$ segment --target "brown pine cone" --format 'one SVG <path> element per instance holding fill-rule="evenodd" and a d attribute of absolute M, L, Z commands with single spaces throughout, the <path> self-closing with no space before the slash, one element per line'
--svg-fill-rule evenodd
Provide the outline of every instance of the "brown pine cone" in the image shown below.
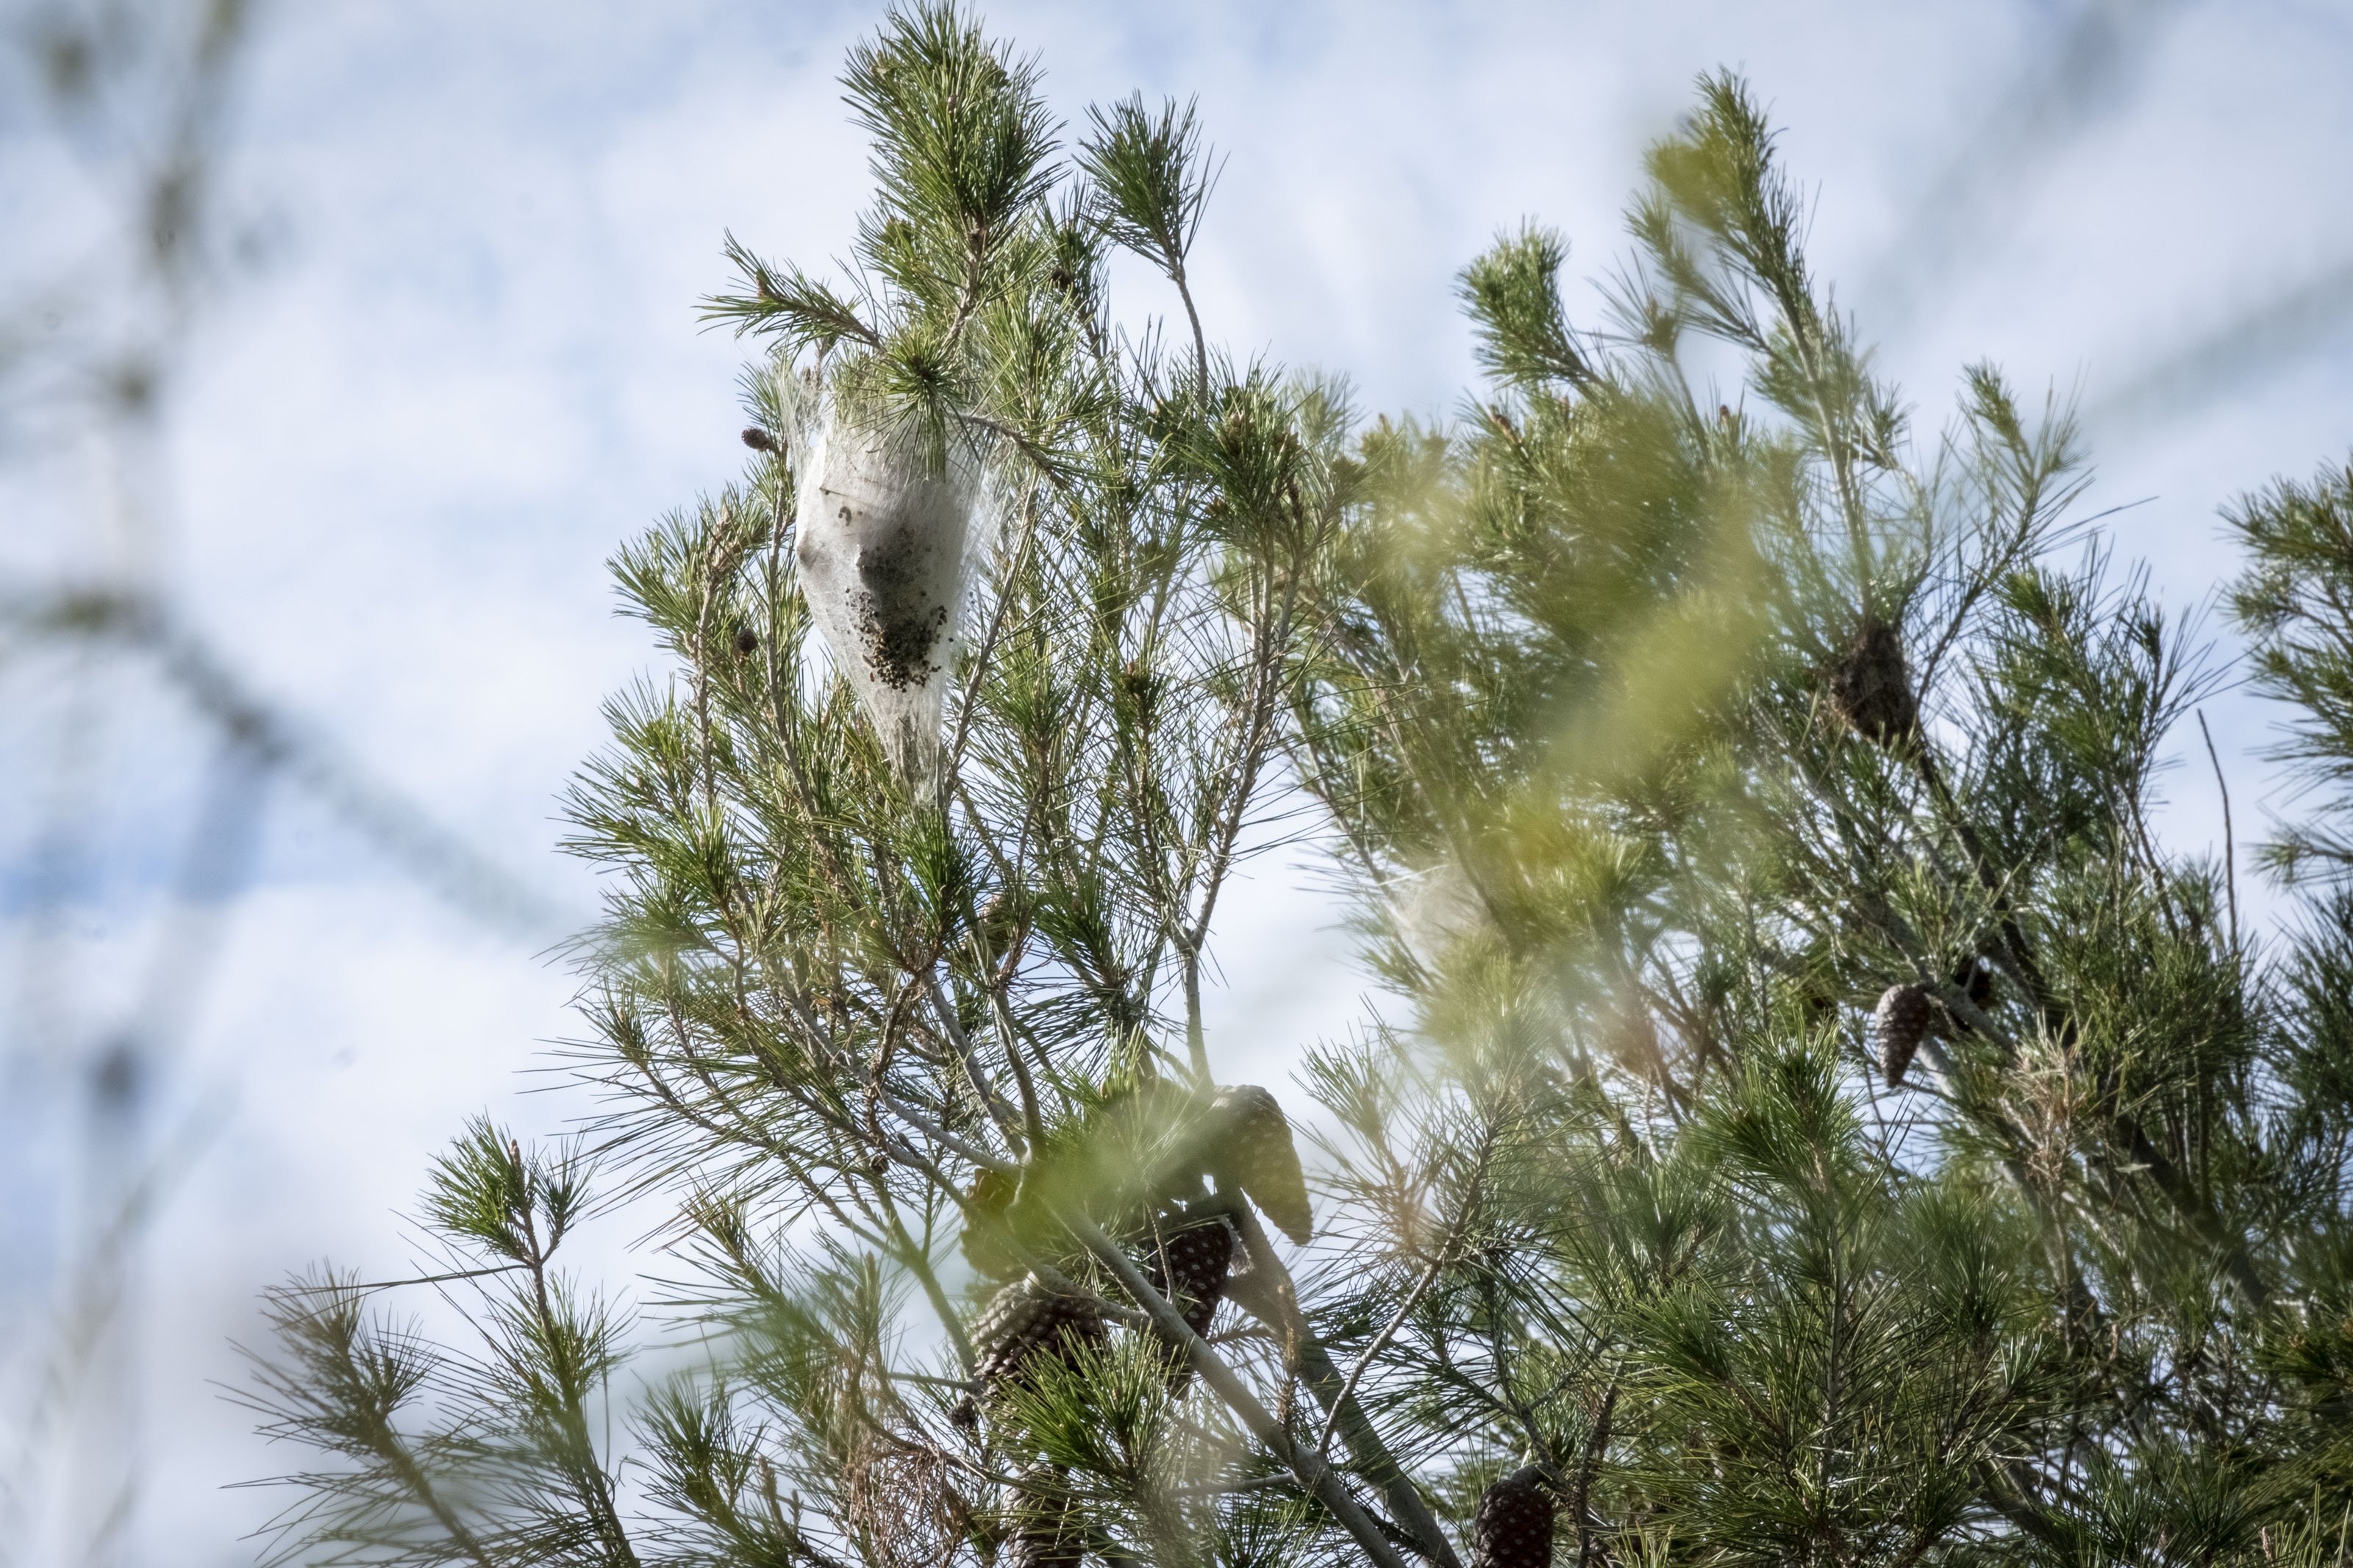
<path fill-rule="evenodd" d="M 1899 1086 L 1930 1024 L 1931 1005 L 1927 991 L 1915 984 L 1894 984 L 1887 988 L 1875 1007 L 1872 1026 L 1873 1043 L 1886 1082 L 1891 1089 Z"/>
<path fill-rule="evenodd" d="M 1312 1238 L 1312 1214 L 1302 1167 L 1285 1115 L 1272 1093 L 1258 1086 L 1238 1086 L 1220 1090 L 1211 1111 L 1219 1128 L 1211 1153 L 1211 1167 L 1221 1180 L 1240 1188 L 1288 1238 L 1301 1245 Z"/>
<path fill-rule="evenodd" d="M 1909 739 L 1917 729 L 1917 702 L 1911 687 L 1902 640 L 1896 629 L 1873 617 L 1866 620 L 1829 676 L 1829 695 L 1832 707 L 1860 735 L 1883 747 Z"/>
<path fill-rule="evenodd" d="M 1144 1271 L 1150 1285 L 1170 1300 L 1195 1334 L 1206 1336 L 1224 1295 L 1235 1248 L 1235 1234 L 1221 1215 L 1195 1218 L 1181 1207 L 1163 1221 L 1155 1237 L 1146 1237 Z M 1191 1368 L 1172 1347 L 1168 1383 L 1172 1392 L 1181 1391 L 1190 1383 Z"/>
<path fill-rule="evenodd" d="M 1539 1469 L 1530 1465 L 1491 1485 L 1481 1498 L 1473 1519 L 1472 1568 L 1551 1568 L 1556 1504 Z"/>
<path fill-rule="evenodd" d="M 976 1361 L 973 1373 L 985 1398 L 1026 1378 L 1036 1359 L 1043 1354 L 1067 1363 L 1080 1346 L 1100 1344 L 1108 1337 L 1105 1325 L 1094 1303 L 1083 1297 L 1056 1293 L 1033 1276 L 1026 1276 L 998 1292 L 984 1309 L 971 1334 Z M 951 1413 L 957 1424 L 970 1426 L 977 1418 L 977 1404 L 968 1397 Z"/>
<path fill-rule="evenodd" d="M 1196 1334 L 1205 1334 L 1221 1300 L 1233 1255 L 1235 1236 L 1221 1215 L 1195 1218 L 1181 1208 L 1162 1224 L 1157 1237 L 1145 1242 L 1145 1273 L 1151 1285 L 1171 1300 Z"/>
<path fill-rule="evenodd" d="M 1085 1555 L 1071 1517 L 1071 1500 L 1061 1493 L 1047 1466 L 1031 1465 L 1014 1482 L 1009 1513 L 1011 1528 L 997 1560 L 998 1568 L 1078 1568 Z"/>

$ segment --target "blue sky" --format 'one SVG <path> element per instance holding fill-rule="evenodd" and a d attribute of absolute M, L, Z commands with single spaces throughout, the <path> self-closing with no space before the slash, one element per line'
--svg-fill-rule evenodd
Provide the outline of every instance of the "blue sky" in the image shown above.
<path fill-rule="evenodd" d="M 602 562 L 621 539 L 736 471 L 735 343 L 696 329 L 694 300 L 723 283 L 720 234 L 810 264 L 842 250 L 865 190 L 864 155 L 830 79 L 871 5 L 318 0 L 269 7 L 235 132 L 229 195 L 266 259 L 211 309 L 169 430 L 170 527 L 145 565 L 255 685 L 572 910 L 588 907 L 589 880 L 553 856 L 554 793 L 600 733 L 599 700 L 649 664 L 646 639 L 614 615 Z M 2279 328 L 2295 351 L 2234 368 L 2213 399 L 2141 397 L 2148 374 L 2246 310 L 2352 259 L 2353 13 L 2339 4 L 1735 4 L 1419 5 L 1360 4 L 991 5 L 994 26 L 1041 55 L 1061 111 L 1132 90 L 1193 95 L 1226 163 L 1194 268 L 1211 335 L 1238 353 L 1348 374 L 1366 410 L 1450 411 L 1472 375 L 1450 279 L 1497 229 L 1531 216 L 1566 232 L 1579 280 L 1607 270 L 1642 145 L 1670 124 L 1701 69 L 1740 68 L 1782 125 L 1787 163 L 1814 197 L 1813 256 L 1934 428 L 1968 360 L 1992 357 L 2026 390 L 2081 388 L 2099 466 L 2092 509 L 2147 500 L 2114 523 L 2120 555 L 2146 557 L 2168 603 L 2201 604 L 2232 570 L 2215 509 L 2277 472 L 2301 476 L 2353 447 L 2353 316 L 2322 308 Z M 169 1109 L 204 1135 L 155 1231 L 146 1273 L 170 1298 L 144 1329 L 150 1487 L 136 1539 L 174 1560 L 237 1561 L 269 1500 L 216 1489 L 273 1464 L 213 1394 L 260 1285 L 326 1252 L 375 1275 L 400 1267 L 404 1207 L 431 1151 L 485 1103 L 527 1128 L 552 1129 L 568 1107 L 519 1075 L 568 1029 L 565 973 L 434 901 L 311 805 L 272 816 L 262 877 L 238 907 L 215 986 L 188 1023 Z M 1 1177 L 22 1201 L 61 1191 L 57 1061 L 110 1006 L 139 951 L 156 825 L 185 806 L 201 753 L 164 698 L 125 675 L 96 764 L 115 892 L 79 920 L 68 952 L 82 1023 L 42 1035 L 11 1025 L 10 1117 L 48 1131 Z M 1229 1075 L 1263 1077 L 1359 1015 L 1330 909 L 1271 862 L 1219 918 L 1227 963 L 1211 1022 Z M 10 470 L 0 562 L 10 581 L 103 561 L 100 469 L 71 447 Z M 36 123 L 0 110 L 0 195 L 37 256 L 70 254 L 101 209 Z M 2260 829 L 2265 714 L 2228 696 L 2211 707 L 2246 837 Z M 2203 768 L 2178 773 L 2168 827 L 2188 847 L 2215 843 L 2220 813 Z M 0 668 L 0 747 L 26 748 L 47 691 Z M 41 1262 L 43 1227 L 25 1226 L 17 1264 Z"/>

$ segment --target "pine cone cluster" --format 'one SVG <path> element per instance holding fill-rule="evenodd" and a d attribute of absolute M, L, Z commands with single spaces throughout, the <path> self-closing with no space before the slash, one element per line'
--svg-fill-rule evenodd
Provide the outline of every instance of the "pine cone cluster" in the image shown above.
<path fill-rule="evenodd" d="M 985 1308 L 972 1332 L 976 1359 L 974 1376 L 987 1397 L 1024 1379 L 1035 1359 L 1042 1354 L 1067 1363 L 1080 1346 L 1102 1344 L 1108 1333 L 1098 1309 L 1084 1297 L 1058 1293 L 1030 1275 L 1006 1287 Z M 978 1415 L 976 1402 L 967 1398 L 952 1413 L 959 1425 L 972 1425 Z"/>
<path fill-rule="evenodd" d="M 1916 731 L 1918 713 L 1900 637 L 1895 628 L 1873 617 L 1866 620 L 1829 676 L 1829 698 L 1834 709 L 1859 734 L 1879 745 L 1889 746 L 1909 739 Z"/>
<path fill-rule="evenodd" d="M 1276 1098 L 1263 1088 L 1245 1085 L 1221 1089 L 1211 1110 L 1218 1129 L 1211 1154 L 1211 1168 L 1220 1180 L 1240 1188 L 1288 1238 L 1302 1245 L 1313 1237 L 1312 1214 L 1302 1166 L 1287 1120 Z"/>
<path fill-rule="evenodd" d="M 1491 1485 L 1482 1496 L 1473 1518 L 1472 1568 L 1551 1568 L 1556 1504 L 1539 1469 L 1530 1465 Z"/>
<path fill-rule="evenodd" d="M 1891 1089 L 1899 1086 L 1925 1036 L 1931 1019 L 1931 1003 L 1927 992 L 1917 984 L 1896 984 L 1887 987 L 1874 1009 L 1871 1031 L 1873 1044 L 1886 1083 Z"/>

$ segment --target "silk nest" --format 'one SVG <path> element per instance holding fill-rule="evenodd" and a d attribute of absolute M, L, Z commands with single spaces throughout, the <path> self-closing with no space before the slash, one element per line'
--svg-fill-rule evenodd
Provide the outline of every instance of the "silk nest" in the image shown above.
<path fill-rule="evenodd" d="M 967 639 L 976 588 L 996 535 L 1001 490 L 982 452 L 955 430 L 937 439 L 917 427 L 855 417 L 840 397 L 808 375 L 786 373 L 786 446 L 796 483 L 794 550 L 802 589 L 816 629 L 902 773 L 917 784 L 936 778 L 946 696 Z"/>

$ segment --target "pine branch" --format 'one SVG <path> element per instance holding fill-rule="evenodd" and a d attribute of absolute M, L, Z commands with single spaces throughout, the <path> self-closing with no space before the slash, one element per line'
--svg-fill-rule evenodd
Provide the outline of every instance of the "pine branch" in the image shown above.
<path fill-rule="evenodd" d="M 1337 1472 L 1293 1440 L 1282 1424 L 1257 1400 L 1217 1352 L 1190 1328 L 1177 1310 L 1147 1282 L 1124 1252 L 1082 1215 L 1060 1209 L 1057 1216 L 1145 1311 L 1157 1333 L 1184 1352 L 1187 1363 L 1253 1435 L 1330 1512 L 1378 1568 L 1406 1568 L 1387 1535 L 1347 1491 Z"/>
<path fill-rule="evenodd" d="M 1420 1554 L 1441 1568 L 1459 1568 L 1454 1551 L 1412 1479 L 1398 1462 L 1324 1346 L 1298 1314 L 1296 1288 L 1254 1215 L 1238 1204 L 1235 1217 L 1254 1272 L 1267 1281 L 1266 1291 L 1285 1305 L 1290 1322 L 1269 1325 L 1286 1339 L 1286 1359 L 1325 1410 L 1327 1422 L 1347 1445 L 1354 1468 L 1379 1489 L 1396 1518 L 1402 1522 Z"/>

